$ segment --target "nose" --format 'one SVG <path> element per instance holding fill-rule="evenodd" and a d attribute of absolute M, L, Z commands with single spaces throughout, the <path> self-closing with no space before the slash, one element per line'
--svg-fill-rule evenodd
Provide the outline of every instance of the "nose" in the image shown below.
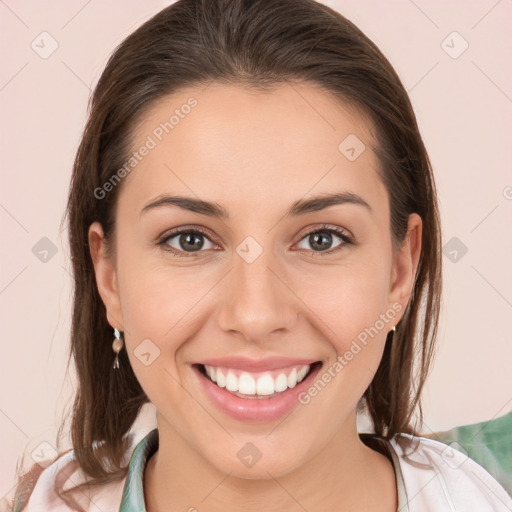
<path fill-rule="evenodd" d="M 219 328 L 226 332 L 235 332 L 248 341 L 261 343 L 275 338 L 273 334 L 281 331 L 281 335 L 292 330 L 299 314 L 299 305 L 300 301 L 293 290 L 293 285 L 287 277 L 287 273 L 277 259 L 272 256 L 272 251 L 268 250 L 263 252 L 258 258 L 250 263 L 236 254 L 234 258 L 234 267 L 226 277 L 222 294 L 223 298 L 218 313 Z"/>

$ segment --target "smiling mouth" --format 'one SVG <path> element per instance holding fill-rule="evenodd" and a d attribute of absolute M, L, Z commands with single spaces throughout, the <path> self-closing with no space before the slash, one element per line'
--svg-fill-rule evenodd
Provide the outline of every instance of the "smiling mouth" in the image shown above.
<path fill-rule="evenodd" d="M 279 396 L 288 390 L 307 379 L 310 374 L 318 367 L 322 365 L 321 360 L 314 363 L 306 365 L 297 365 L 292 367 L 269 371 L 257 372 L 249 372 L 236 369 L 221 367 L 217 367 L 201 364 L 195 365 L 203 376 L 219 387 L 238 397 L 249 399 L 269 399 Z"/>

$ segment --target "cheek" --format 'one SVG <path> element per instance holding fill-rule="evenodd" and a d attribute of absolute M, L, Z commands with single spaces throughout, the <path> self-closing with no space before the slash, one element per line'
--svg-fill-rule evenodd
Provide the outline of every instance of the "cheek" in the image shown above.
<path fill-rule="evenodd" d="M 315 328 L 322 331 L 323 336 L 331 347 L 330 356 L 321 371 L 301 398 L 301 403 L 314 408 L 314 414 L 308 413 L 312 425 L 312 432 L 316 429 L 326 431 L 321 418 L 330 417 L 333 421 L 331 426 L 334 430 L 356 406 L 373 379 L 381 361 L 387 334 L 394 324 L 395 310 L 388 307 L 388 273 L 378 260 L 374 265 L 367 264 L 359 268 L 353 267 L 348 271 L 339 271 L 328 278 L 317 280 L 319 286 L 307 296 L 307 301 L 320 318 L 316 322 Z"/>
<path fill-rule="evenodd" d="M 387 251 L 362 252 L 342 266 L 330 268 L 328 272 L 312 271 L 302 276 L 299 295 L 315 314 L 309 317 L 315 324 L 315 329 L 321 332 L 332 348 L 332 355 L 322 371 L 324 381 L 332 382 L 327 393 L 322 392 L 324 404 L 328 409 L 342 403 L 355 405 L 373 379 L 381 360 L 388 331 L 393 327 L 396 311 L 388 305 L 391 268 L 391 250 Z M 318 383 L 317 388 L 322 389 L 323 383 Z"/>
<path fill-rule="evenodd" d="M 156 263 L 149 258 L 133 243 L 129 251 L 119 252 L 122 256 L 118 260 L 118 281 L 126 344 L 133 369 L 143 386 L 165 371 L 176 378 L 176 369 L 180 346 L 193 334 L 197 320 L 194 315 L 194 306 L 198 301 L 199 297 L 208 290 L 200 283 L 195 283 L 191 273 L 182 269 L 171 270 L 160 263 Z"/>
<path fill-rule="evenodd" d="M 139 337 L 161 339 L 173 329 L 187 314 L 206 290 L 206 284 L 194 277 L 198 272 L 187 266 L 180 267 L 173 263 L 169 263 L 163 250 L 157 247 L 148 247 L 141 233 L 132 234 L 119 229 L 119 251 L 118 268 L 119 292 L 124 322 L 128 331 Z"/>
<path fill-rule="evenodd" d="M 198 301 L 198 290 L 194 294 L 190 290 L 190 278 L 187 283 L 183 278 L 171 279 L 169 271 L 165 275 L 162 271 L 138 268 L 134 271 L 130 271 L 130 267 L 126 265 L 124 274 L 120 273 L 123 285 L 120 290 L 122 310 L 126 328 L 125 333 L 126 348 L 131 365 L 138 381 L 148 397 L 158 410 L 185 410 L 189 399 L 187 394 L 179 391 L 184 363 L 182 347 L 195 337 L 200 328 L 194 306 Z"/>
<path fill-rule="evenodd" d="M 318 268 L 303 272 L 297 282 L 297 294 L 304 302 L 324 324 L 326 335 L 337 346 L 342 350 L 347 341 L 357 337 L 359 333 L 375 324 L 388 307 L 390 284 L 391 260 L 380 253 L 379 257 L 360 258 L 357 262 L 352 261 L 345 264 L 322 269 Z"/>

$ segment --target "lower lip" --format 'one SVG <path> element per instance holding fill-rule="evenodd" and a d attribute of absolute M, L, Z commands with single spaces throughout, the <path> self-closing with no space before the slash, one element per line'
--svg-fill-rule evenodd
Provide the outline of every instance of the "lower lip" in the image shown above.
<path fill-rule="evenodd" d="M 318 365 L 310 372 L 304 380 L 299 383 L 293 388 L 289 388 L 278 395 L 271 398 L 241 398 L 218 386 L 205 376 L 201 372 L 197 366 L 193 367 L 197 374 L 206 393 L 214 404 L 218 408 L 223 412 L 233 418 L 241 421 L 262 422 L 268 422 L 278 419 L 288 413 L 299 402 L 298 396 L 309 387 L 311 382 L 322 366 Z"/>

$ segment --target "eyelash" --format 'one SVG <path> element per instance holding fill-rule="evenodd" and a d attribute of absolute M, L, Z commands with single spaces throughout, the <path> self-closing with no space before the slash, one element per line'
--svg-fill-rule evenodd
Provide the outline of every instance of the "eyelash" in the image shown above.
<path fill-rule="evenodd" d="M 182 234 L 197 234 L 205 236 L 210 242 L 215 243 L 210 238 L 209 234 L 200 228 L 195 227 L 193 228 L 180 228 L 167 234 L 158 242 L 158 246 L 161 246 L 163 250 L 170 252 L 178 257 L 193 257 L 196 253 L 205 252 L 203 251 L 188 252 L 179 250 L 169 246 L 167 243 L 170 239 Z M 302 236 L 298 243 L 302 241 L 305 238 L 314 234 L 327 232 L 328 233 L 337 235 L 343 242 L 334 248 L 326 251 L 306 251 L 316 256 L 322 256 L 335 253 L 346 245 L 352 245 L 354 242 L 344 229 L 324 224 L 318 228 Z"/>

